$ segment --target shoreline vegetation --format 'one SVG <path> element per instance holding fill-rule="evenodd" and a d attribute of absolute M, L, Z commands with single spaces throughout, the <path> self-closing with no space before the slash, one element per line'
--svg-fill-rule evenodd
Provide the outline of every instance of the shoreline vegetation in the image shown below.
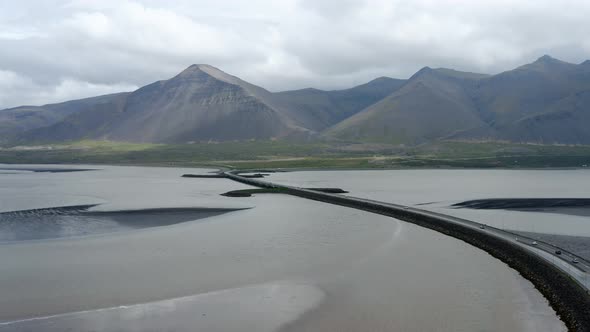
<path fill-rule="evenodd" d="M 313 141 L 309 142 L 259 141 L 182 144 L 149 144 L 103 141 L 76 141 L 78 142 L 0 148 L 0 163 L 7 164 L 99 164 L 190 167 L 211 167 L 227 169 L 390 169 L 417 168 L 587 168 L 590 164 L 590 146 L 580 145 L 545 145 L 492 142 L 464 142 L 442 141 L 414 146 L 409 146 L 381 143 L 357 143 Z"/>
<path fill-rule="evenodd" d="M 273 192 L 280 190 L 284 193 L 300 197 L 353 208 L 392 217 L 424 227 L 463 241 L 480 249 L 503 262 L 515 270 L 532 283 L 535 287 L 549 302 L 551 306 L 570 331 L 590 331 L 590 296 L 587 291 L 568 275 L 550 263 L 541 258 L 510 242 L 490 234 L 458 224 L 449 222 L 437 217 L 424 215 L 409 210 L 389 208 L 385 206 L 355 200 L 347 197 L 334 195 L 326 195 L 319 192 L 293 188 L 241 177 L 239 172 L 224 173 L 232 180 L 261 188 Z"/>

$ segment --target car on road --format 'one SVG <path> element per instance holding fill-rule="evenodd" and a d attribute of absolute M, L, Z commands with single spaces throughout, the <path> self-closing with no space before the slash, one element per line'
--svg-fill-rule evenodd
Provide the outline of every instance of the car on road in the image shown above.
<path fill-rule="evenodd" d="M 575 259 L 572 259 L 572 263 L 575 264 L 579 263 L 579 260 L 577 258 L 573 258 Z"/>
<path fill-rule="evenodd" d="M 537 241 L 534 241 L 530 244 L 534 245 L 538 245 Z"/>
<path fill-rule="evenodd" d="M 560 250 L 556 250 L 555 253 L 557 255 L 561 255 L 562 252 Z"/>
<path fill-rule="evenodd" d="M 480 225 L 479 228 L 481 229 L 485 229 L 485 226 L 484 225 Z"/>

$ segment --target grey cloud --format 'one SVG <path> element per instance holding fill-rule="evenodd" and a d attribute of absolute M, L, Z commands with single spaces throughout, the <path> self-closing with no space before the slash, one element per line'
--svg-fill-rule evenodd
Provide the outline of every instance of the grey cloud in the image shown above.
<path fill-rule="evenodd" d="M 383 75 L 406 78 L 423 66 L 450 67 L 460 70 L 495 73 L 529 62 L 546 53 L 567 61 L 580 62 L 590 57 L 590 20 L 590 3 L 571 0 L 559 1 L 537 0 L 510 1 L 420 0 L 413 1 L 391 0 L 306 0 L 198 1 L 178 0 L 172 3 L 162 0 L 34 0 L 0 3 L 0 72 L 0 108 L 25 104 L 52 102 L 139 86 L 172 76 L 192 63 L 208 63 L 274 91 L 310 87 L 330 89 L 348 87 Z"/>

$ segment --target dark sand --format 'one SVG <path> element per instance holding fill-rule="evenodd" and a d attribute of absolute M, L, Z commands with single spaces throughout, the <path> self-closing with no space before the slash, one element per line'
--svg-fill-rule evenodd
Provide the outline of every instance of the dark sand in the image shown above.
<path fill-rule="evenodd" d="M 495 198 L 491 199 L 482 199 L 466 201 L 454 204 L 451 206 L 458 208 L 485 209 L 498 209 L 518 211 L 555 213 L 582 216 L 590 216 L 590 199 L 586 198 Z"/>
<path fill-rule="evenodd" d="M 135 210 L 103 211 L 96 211 L 88 210 L 97 205 L 73 206 L 26 210 L 0 213 L 0 243 L 31 240 L 51 239 L 69 237 L 94 235 L 138 229 L 171 225 L 206 218 L 237 210 L 231 209 L 184 208 L 147 209 Z"/>

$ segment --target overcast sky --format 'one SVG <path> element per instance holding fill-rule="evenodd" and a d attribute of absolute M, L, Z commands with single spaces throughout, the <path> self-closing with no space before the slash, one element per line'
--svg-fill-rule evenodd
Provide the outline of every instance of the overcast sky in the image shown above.
<path fill-rule="evenodd" d="M 545 53 L 566 61 L 578 63 L 590 57 L 590 1 L 544 0 L 213 0 L 166 0 L 22 0 L 0 2 L 0 108 L 29 104 L 40 104 L 121 91 L 128 91 L 156 80 L 169 78 L 193 63 L 206 63 L 273 91 L 310 87 L 333 89 L 354 86 L 379 76 L 406 78 L 423 66 L 454 68 L 458 70 L 495 73 L 532 61 Z"/>

